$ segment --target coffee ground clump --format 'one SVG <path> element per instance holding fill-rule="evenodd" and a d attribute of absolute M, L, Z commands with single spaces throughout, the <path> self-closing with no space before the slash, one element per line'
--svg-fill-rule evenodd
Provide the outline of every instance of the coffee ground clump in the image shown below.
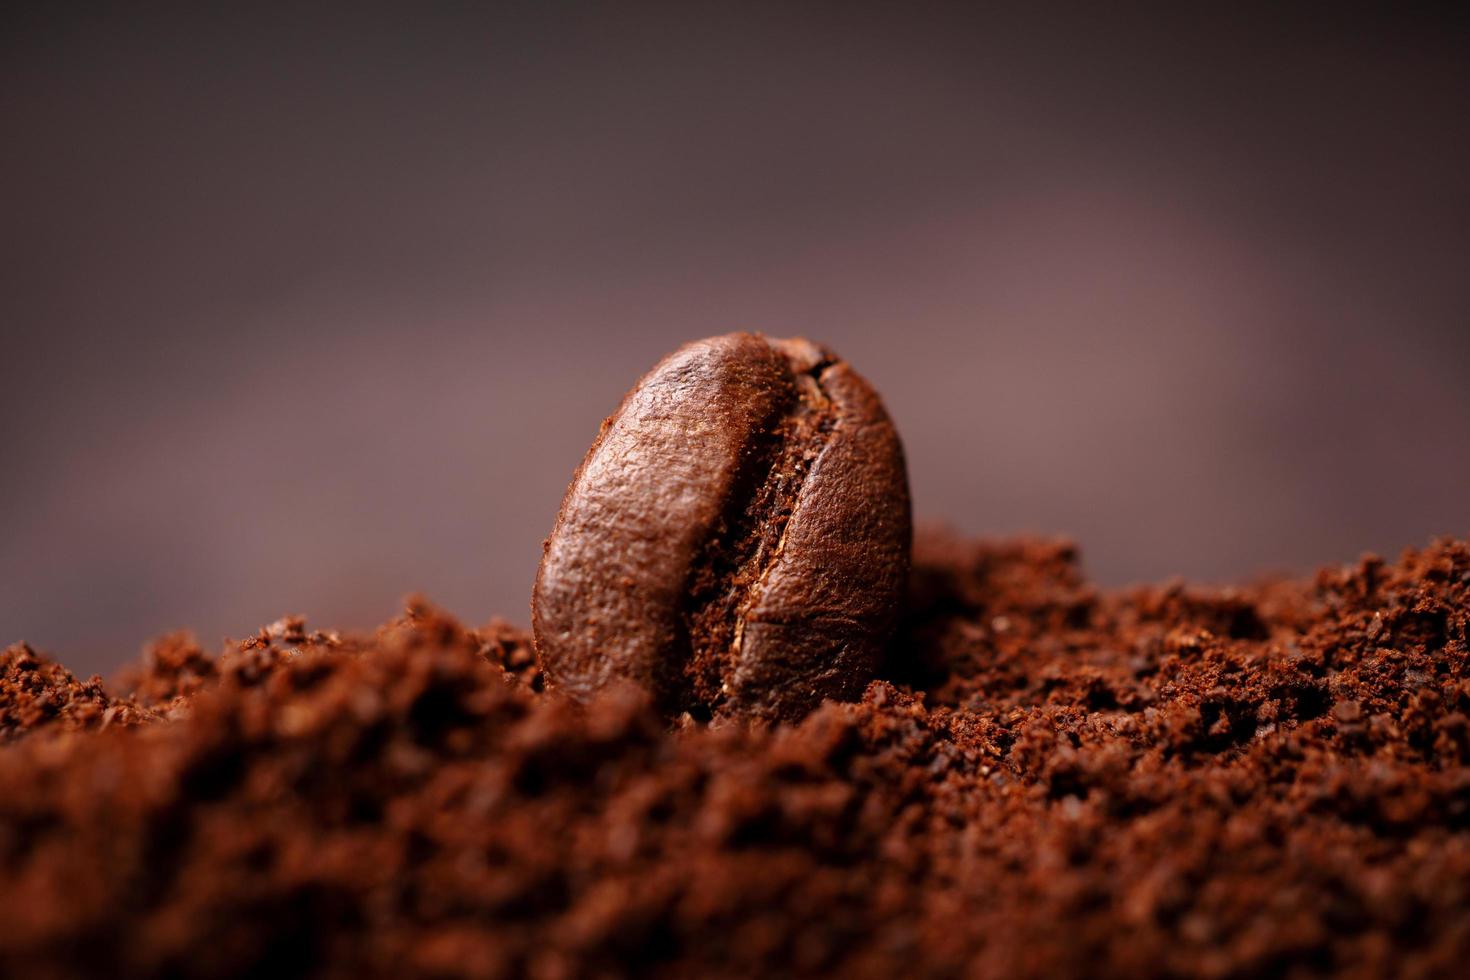
<path fill-rule="evenodd" d="M 217 976 L 279 974 L 496 976 L 805 974 L 1034 976 L 1455 975 L 1470 956 L 1470 543 L 1445 540 L 1388 564 L 1373 557 L 1305 579 L 1221 590 L 1172 585 L 1106 592 L 1087 585 L 1070 544 L 1044 541 L 973 543 L 934 533 L 920 538 L 905 622 L 860 703 L 823 705 L 798 725 L 668 723 L 637 690 L 614 688 L 582 707 L 544 689 L 526 633 L 500 622 L 469 630 L 421 601 L 371 636 L 335 635 L 286 619 L 212 657 L 183 635 L 164 638 L 114 687 L 77 678 L 20 644 L 0 654 L 0 974 Z"/>

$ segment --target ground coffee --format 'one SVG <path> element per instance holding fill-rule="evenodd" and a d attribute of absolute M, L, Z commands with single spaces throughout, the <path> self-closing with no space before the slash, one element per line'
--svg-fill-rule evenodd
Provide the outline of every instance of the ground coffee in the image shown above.
<path fill-rule="evenodd" d="M 907 616 L 860 703 L 824 705 L 796 726 L 671 724 L 636 692 L 614 690 L 582 707 L 545 692 L 526 635 L 502 622 L 468 630 L 420 602 L 372 636 L 335 635 L 287 619 L 213 657 L 180 635 L 160 641 L 118 686 L 79 680 L 20 645 L 0 662 L 0 975 L 683 976 L 759 975 L 1052 976 L 1458 975 L 1470 956 L 1470 543 L 1447 540 L 1388 564 L 1371 558 L 1307 578 L 1223 590 L 1171 585 L 1102 593 L 1085 583 L 1069 544 L 1039 541 L 981 544 L 925 534 L 919 543 Z"/>

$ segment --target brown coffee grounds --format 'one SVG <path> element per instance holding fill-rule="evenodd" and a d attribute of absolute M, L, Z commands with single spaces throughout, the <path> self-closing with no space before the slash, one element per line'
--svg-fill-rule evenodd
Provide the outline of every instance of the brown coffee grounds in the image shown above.
<path fill-rule="evenodd" d="M 153 719 L 154 713 L 130 699 L 115 698 L 107 693 L 101 678 L 96 676 L 83 683 L 66 669 L 39 656 L 26 643 L 17 643 L 0 653 L 0 746 L 43 726 L 68 731 L 101 729 L 114 725 L 127 726 Z"/>
<path fill-rule="evenodd" d="M 794 975 L 1056 976 L 1459 975 L 1470 954 L 1470 543 L 1443 541 L 1390 565 L 1373 558 L 1305 580 L 1221 590 L 1178 585 L 1105 593 L 1086 585 L 1070 545 L 1035 541 L 981 545 L 933 535 L 920 543 L 907 622 L 861 704 L 824 706 L 797 727 L 666 725 L 636 692 L 615 691 L 582 710 L 545 691 L 524 634 L 502 623 L 470 631 L 421 602 L 370 637 L 337 636 L 286 619 L 214 658 L 180 635 L 160 641 L 117 690 L 78 680 L 18 645 L 0 666 L 0 975 Z"/>

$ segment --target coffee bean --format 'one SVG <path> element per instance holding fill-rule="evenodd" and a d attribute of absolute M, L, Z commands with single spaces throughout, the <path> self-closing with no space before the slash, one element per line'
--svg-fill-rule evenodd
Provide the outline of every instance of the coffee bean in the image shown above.
<path fill-rule="evenodd" d="M 666 358 L 638 383 L 607 422 L 571 482 L 543 556 L 531 605 L 538 657 L 551 683 L 573 698 L 584 699 L 618 678 L 644 686 L 668 713 L 796 720 L 825 698 L 850 699 L 871 679 L 883 644 L 891 632 L 908 573 L 911 543 L 910 503 L 901 444 L 877 394 L 847 363 L 811 341 L 738 333 L 690 343 Z"/>

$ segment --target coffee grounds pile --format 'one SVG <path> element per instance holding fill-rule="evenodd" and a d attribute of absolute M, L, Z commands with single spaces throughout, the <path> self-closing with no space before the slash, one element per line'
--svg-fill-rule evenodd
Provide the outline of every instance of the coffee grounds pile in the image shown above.
<path fill-rule="evenodd" d="M 860 704 L 826 704 L 795 728 L 666 722 L 634 690 L 618 690 L 582 710 L 545 690 L 525 633 L 500 622 L 469 630 L 420 601 L 372 636 L 341 636 L 286 619 L 214 658 L 182 635 L 160 641 L 116 688 L 78 679 L 19 644 L 0 659 L 0 975 L 431 975 L 436 976 L 711 975 L 1454 975 L 1470 960 L 1470 542 L 1444 541 L 1388 564 L 1372 558 L 1301 580 L 1222 590 L 1173 585 L 1102 593 L 1083 581 L 1073 547 L 1056 542 L 971 543 L 933 534 L 920 541 L 906 622 Z"/>

